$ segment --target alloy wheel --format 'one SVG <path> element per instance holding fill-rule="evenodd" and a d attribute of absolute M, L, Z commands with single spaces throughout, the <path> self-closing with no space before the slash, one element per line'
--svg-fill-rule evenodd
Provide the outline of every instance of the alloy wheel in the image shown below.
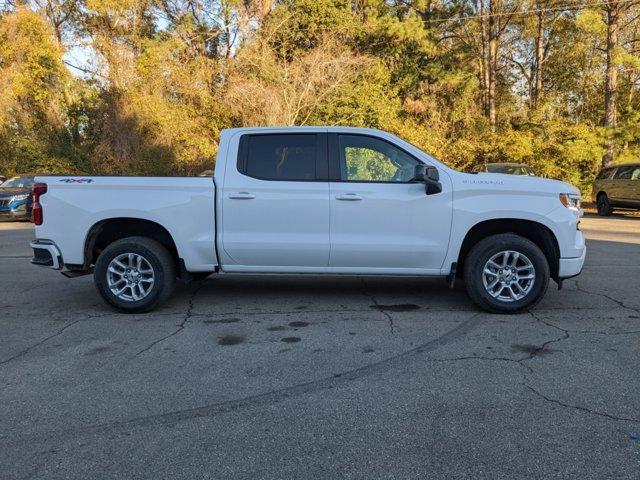
<path fill-rule="evenodd" d="M 140 254 L 132 253 L 123 253 L 112 259 L 107 268 L 107 284 L 112 293 L 117 297 L 123 300 L 132 302 L 141 300 L 147 297 L 152 290 L 155 282 L 155 273 L 153 268 L 149 261 Z"/>
<path fill-rule="evenodd" d="M 495 299 L 506 302 L 513 302 L 523 299 L 531 290 L 534 284 L 536 276 L 535 269 L 530 259 L 525 255 L 519 252 L 511 250 L 507 250 L 496 253 L 485 263 L 482 274 L 483 284 L 486 291 Z"/>

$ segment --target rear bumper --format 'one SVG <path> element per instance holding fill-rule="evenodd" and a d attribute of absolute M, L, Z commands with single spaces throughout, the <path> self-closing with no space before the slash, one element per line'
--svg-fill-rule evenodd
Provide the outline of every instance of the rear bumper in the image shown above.
<path fill-rule="evenodd" d="M 57 270 L 61 270 L 64 264 L 63 263 L 62 256 L 58 248 L 52 241 L 46 240 L 39 240 L 39 239 L 30 243 L 34 253 L 31 263 L 35 265 L 51 268 Z"/>
<path fill-rule="evenodd" d="M 581 256 L 576 258 L 560 258 L 559 265 L 559 269 L 558 276 L 560 279 L 564 279 L 576 276 L 580 274 L 584 264 L 586 255 L 586 247 L 585 247 Z"/>

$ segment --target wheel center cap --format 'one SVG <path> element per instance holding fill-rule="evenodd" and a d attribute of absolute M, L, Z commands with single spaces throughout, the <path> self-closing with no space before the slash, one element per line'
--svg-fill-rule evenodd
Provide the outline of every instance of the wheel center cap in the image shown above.
<path fill-rule="evenodd" d="M 140 277 L 140 273 L 136 270 L 132 270 L 126 274 L 127 280 L 130 280 L 128 281 L 133 282 L 139 279 Z"/>
<path fill-rule="evenodd" d="M 500 279 L 503 281 L 511 281 L 513 276 L 514 274 L 515 276 L 515 272 L 512 268 L 507 268 L 503 270 L 501 276 L 500 274 Z"/>

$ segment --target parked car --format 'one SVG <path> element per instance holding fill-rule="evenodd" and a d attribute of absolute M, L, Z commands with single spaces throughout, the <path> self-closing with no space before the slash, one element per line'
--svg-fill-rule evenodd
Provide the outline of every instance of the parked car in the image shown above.
<path fill-rule="evenodd" d="M 499 173 L 515 175 L 535 176 L 534 170 L 529 166 L 525 164 L 513 163 L 488 163 L 477 166 L 473 169 L 473 172 L 480 172 Z"/>
<path fill-rule="evenodd" d="M 34 177 L 27 175 L 20 175 L 4 181 L 0 186 L 0 219 L 21 220 L 29 220 L 31 215 L 32 200 L 31 189 L 34 182 Z"/>
<path fill-rule="evenodd" d="M 640 163 L 636 164 L 632 164 L 608 167 L 601 170 L 597 176 L 593 184 L 592 195 L 597 207 L 597 211 L 598 215 L 605 216 L 611 215 L 614 209 L 620 208 L 627 209 L 640 209 Z"/>
<path fill-rule="evenodd" d="M 511 313 L 530 310 L 543 296 L 551 277 L 560 285 L 563 279 L 580 274 L 586 254 L 583 234 L 578 227 L 581 212 L 579 189 L 559 181 L 520 176 L 456 172 L 402 139 L 378 130 L 338 127 L 235 128 L 222 131 L 214 177 L 170 178 L 37 176 L 34 188 L 33 218 L 36 225 L 33 263 L 63 270 L 68 277 L 93 272 L 95 285 L 107 304 L 128 312 L 149 311 L 170 296 L 176 276 L 186 280 L 211 274 L 326 274 L 416 276 L 443 276 L 452 286 L 457 274 L 464 278 L 469 296 L 482 308 L 490 312 Z"/>

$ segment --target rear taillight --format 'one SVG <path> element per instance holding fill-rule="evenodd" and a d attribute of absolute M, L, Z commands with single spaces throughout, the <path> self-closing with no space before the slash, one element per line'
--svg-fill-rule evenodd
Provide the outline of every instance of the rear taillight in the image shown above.
<path fill-rule="evenodd" d="M 34 183 L 32 189 L 32 206 L 31 221 L 36 225 L 41 225 L 43 222 L 43 211 L 42 206 L 39 201 L 41 196 L 47 192 L 47 183 Z"/>

